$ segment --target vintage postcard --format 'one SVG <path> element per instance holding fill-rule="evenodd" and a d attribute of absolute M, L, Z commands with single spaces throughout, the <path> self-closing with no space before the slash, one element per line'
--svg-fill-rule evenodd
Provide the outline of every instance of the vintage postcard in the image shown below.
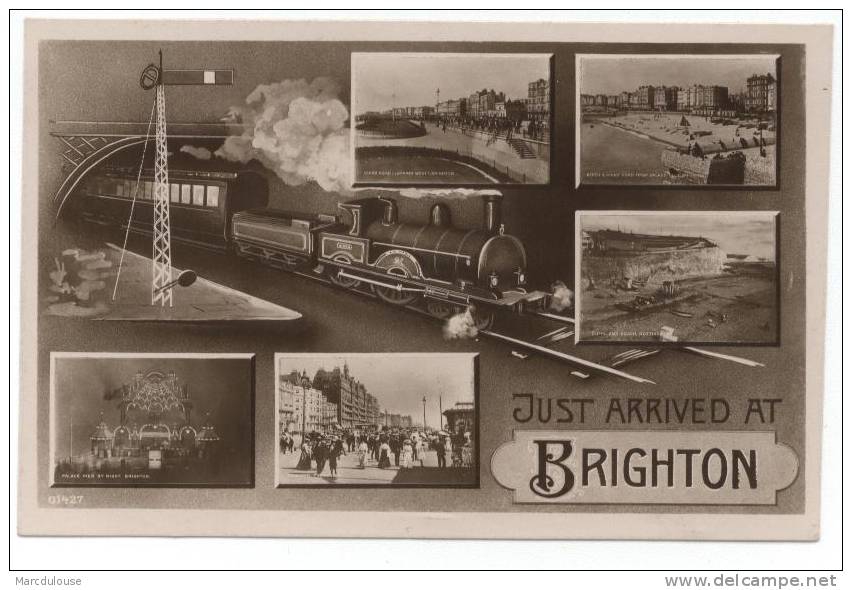
<path fill-rule="evenodd" d="M 755 187 L 775 187 L 777 181 L 779 121 L 779 56 L 759 54 L 739 55 L 619 55 L 577 55 L 578 183 L 592 185 L 725 185 Z"/>
<path fill-rule="evenodd" d="M 51 357 L 50 452 L 50 480 L 53 487 L 109 486 L 122 487 L 165 486 L 188 487 L 251 487 L 253 480 L 254 445 L 253 410 L 253 355 L 196 355 L 192 356 L 77 353 L 53 353 Z"/>
<path fill-rule="evenodd" d="M 581 247 L 577 249 L 577 340 L 601 342 L 776 344 L 778 340 L 779 311 L 777 234 L 779 218 L 775 212 L 734 211 L 718 212 L 647 211 L 619 212 L 578 211 L 576 215 L 577 231 Z"/>
<path fill-rule="evenodd" d="M 551 55 L 455 53 L 352 53 L 352 107 L 355 121 L 352 127 L 355 183 L 361 185 L 430 185 L 546 184 L 549 179 L 551 140 Z"/>
<path fill-rule="evenodd" d="M 306 486 L 477 487 L 478 470 L 475 355 L 467 354 L 322 354 L 276 355 L 276 398 L 278 438 L 277 457 L 277 481 L 279 487 Z"/>
<path fill-rule="evenodd" d="M 20 534 L 33 535 L 151 535 L 691 539 L 815 539 L 819 533 L 822 370 L 831 30 L 824 27 L 486 24 L 265 22 L 158 22 L 155 36 L 138 22 L 28 21 L 26 27 L 23 214 Z"/>

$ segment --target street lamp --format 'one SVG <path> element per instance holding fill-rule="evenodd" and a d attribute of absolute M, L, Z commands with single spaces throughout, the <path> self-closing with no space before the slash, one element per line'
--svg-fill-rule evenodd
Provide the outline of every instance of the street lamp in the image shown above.
<path fill-rule="evenodd" d="M 425 432 L 427 426 L 426 421 L 426 403 L 427 399 L 425 395 L 424 395 L 422 399 L 423 405 L 423 428 Z"/>

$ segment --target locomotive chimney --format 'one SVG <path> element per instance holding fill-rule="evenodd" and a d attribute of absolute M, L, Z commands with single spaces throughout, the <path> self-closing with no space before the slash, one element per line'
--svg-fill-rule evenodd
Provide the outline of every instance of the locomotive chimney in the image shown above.
<path fill-rule="evenodd" d="M 380 198 L 385 204 L 382 222 L 383 225 L 392 225 L 397 223 L 398 219 L 398 209 L 395 201 L 387 198 Z"/>
<path fill-rule="evenodd" d="M 450 211 L 446 204 L 442 203 L 436 203 L 430 210 L 430 225 L 438 227 L 449 227 L 451 224 L 451 218 Z"/>
<path fill-rule="evenodd" d="M 498 233 L 502 221 L 502 213 L 501 209 L 502 195 L 486 195 L 484 198 L 484 230 L 490 233 Z"/>

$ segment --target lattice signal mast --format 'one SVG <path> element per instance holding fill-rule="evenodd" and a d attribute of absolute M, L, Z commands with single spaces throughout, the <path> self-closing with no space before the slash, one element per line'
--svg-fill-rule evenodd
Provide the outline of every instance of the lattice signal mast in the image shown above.
<path fill-rule="evenodd" d="M 152 305 L 173 306 L 170 217 L 167 138 L 164 85 L 161 77 L 156 87 L 156 138 L 155 143 L 156 147 L 154 171 L 154 215 L 152 265 Z M 160 70 L 162 73 L 162 53 L 160 53 Z"/>
<path fill-rule="evenodd" d="M 165 106 L 165 85 L 229 85 L 233 83 L 233 70 L 163 70 L 162 50 L 159 55 L 159 65 L 150 64 L 143 72 L 139 82 L 142 88 L 148 90 L 156 87 L 155 109 L 156 113 L 154 183 L 154 207 L 151 304 L 166 307 L 173 306 L 173 287 L 180 281 L 173 279 L 171 258 L 170 205 L 170 193 L 168 171 L 168 159 L 167 130 Z"/>

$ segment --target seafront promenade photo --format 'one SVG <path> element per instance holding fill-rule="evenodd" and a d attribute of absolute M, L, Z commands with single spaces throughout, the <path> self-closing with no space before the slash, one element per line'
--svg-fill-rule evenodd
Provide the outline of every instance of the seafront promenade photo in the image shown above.
<path fill-rule="evenodd" d="M 729 185 L 772 186 L 776 184 L 776 150 L 778 99 L 777 80 L 777 56 L 617 56 L 587 55 L 578 57 L 578 125 L 579 133 L 578 184 L 627 185 Z"/>
<path fill-rule="evenodd" d="M 354 53 L 352 57 L 352 109 L 355 119 L 352 128 L 355 164 L 355 183 L 363 185 L 390 184 L 477 185 L 498 184 L 546 184 L 550 178 L 551 93 L 550 78 L 551 56 L 547 54 Z"/>

